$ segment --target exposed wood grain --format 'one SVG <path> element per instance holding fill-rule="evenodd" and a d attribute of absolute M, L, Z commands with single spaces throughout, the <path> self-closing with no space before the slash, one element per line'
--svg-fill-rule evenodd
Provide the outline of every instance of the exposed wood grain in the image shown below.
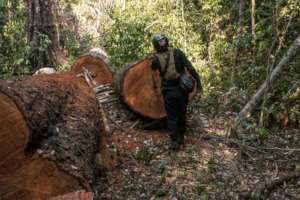
<path fill-rule="evenodd" d="M 151 64 L 148 59 L 144 59 L 140 61 L 131 65 L 129 65 L 120 70 L 118 75 L 115 81 L 118 91 L 122 99 L 126 105 L 135 112 L 143 116 L 148 117 L 154 119 L 161 119 L 166 116 L 166 112 L 164 106 L 163 98 L 160 90 L 161 86 L 161 79 L 158 71 L 153 71 L 151 68 Z M 190 100 L 196 93 L 196 86 L 194 90 L 190 95 Z"/>

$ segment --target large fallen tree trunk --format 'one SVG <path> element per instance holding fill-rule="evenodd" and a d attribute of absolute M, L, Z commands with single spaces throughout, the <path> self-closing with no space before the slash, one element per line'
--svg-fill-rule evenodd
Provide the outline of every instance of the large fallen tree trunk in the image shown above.
<path fill-rule="evenodd" d="M 113 82 L 113 78 L 111 70 L 108 64 L 105 63 L 103 59 L 96 54 L 92 52 L 88 55 L 82 56 L 77 59 L 73 64 L 71 67 L 71 72 L 78 74 L 82 73 L 82 68 L 86 68 L 91 74 L 91 75 L 94 80 L 96 85 L 101 84 L 110 84 Z"/>
<path fill-rule="evenodd" d="M 277 66 L 274 69 L 270 75 L 269 80 L 266 80 L 259 89 L 249 102 L 248 102 L 240 112 L 238 116 L 235 121 L 234 128 L 236 128 L 240 122 L 242 120 L 247 117 L 251 115 L 255 108 L 258 106 L 262 99 L 264 95 L 267 91 L 267 84 L 272 85 L 274 84 L 277 79 L 278 81 L 278 76 L 281 72 L 283 69 L 283 67 L 287 65 L 290 61 L 296 54 L 300 46 L 300 37 L 299 35 L 290 47 L 287 53 L 281 60 Z"/>
<path fill-rule="evenodd" d="M 144 59 L 140 61 L 131 65 L 129 65 L 120 70 L 118 74 L 115 79 L 115 83 L 117 87 L 118 93 L 120 94 L 121 98 L 128 107 L 135 112 L 143 116 L 154 119 L 161 119 L 166 117 L 166 112 L 164 108 L 164 104 L 162 96 L 160 92 L 161 79 L 158 71 L 153 71 L 151 68 L 150 59 Z M 190 100 L 196 93 L 196 86 L 194 90 L 190 95 Z"/>
<path fill-rule="evenodd" d="M 54 75 L 40 75 L 31 77 L 11 78 L 4 80 L 0 80 L 0 171 L 0 199 L 26 199 L 30 200 L 45 199 L 83 189 L 88 191 L 92 190 L 91 184 L 94 180 L 97 169 L 95 163 L 95 155 L 98 151 L 98 147 L 100 124 L 100 116 L 98 110 L 98 105 L 92 91 L 83 80 L 69 74 Z"/>

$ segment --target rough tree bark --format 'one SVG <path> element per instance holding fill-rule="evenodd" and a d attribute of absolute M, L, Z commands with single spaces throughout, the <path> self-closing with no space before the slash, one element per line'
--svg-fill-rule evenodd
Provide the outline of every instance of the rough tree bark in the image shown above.
<path fill-rule="evenodd" d="M 0 80 L 0 159 L 0 199 L 23 199 L 38 200 L 60 195 L 82 189 L 92 191 L 91 183 L 94 181 L 97 170 L 94 158 L 99 149 L 100 118 L 97 102 L 92 91 L 83 80 L 72 75 L 68 74 L 40 75 L 29 77 L 15 78 L 11 78 L 4 80 Z"/>
<path fill-rule="evenodd" d="M 29 43 L 31 43 L 33 49 L 32 54 L 30 59 L 31 65 L 34 70 L 45 67 L 56 67 L 57 60 L 58 42 L 57 30 L 54 22 L 53 5 L 55 2 L 52 0 L 26 0 L 27 6 L 27 39 Z"/>
<path fill-rule="evenodd" d="M 240 121 L 247 117 L 251 115 L 254 110 L 259 104 L 264 96 L 265 93 L 268 92 L 267 88 L 268 82 L 269 80 L 269 84 L 272 85 L 274 84 L 277 79 L 278 81 L 278 76 L 291 59 L 294 57 L 298 50 L 300 46 L 300 34 L 294 41 L 292 45 L 290 47 L 287 53 L 281 60 L 270 74 L 270 78 L 264 82 L 256 93 L 240 112 L 238 116 L 235 120 L 234 128 L 235 127 L 240 123 Z"/>
<path fill-rule="evenodd" d="M 160 85 L 161 79 L 158 71 L 153 71 L 151 68 L 150 62 L 147 58 L 140 61 L 131 65 L 129 65 L 121 69 L 118 74 L 115 78 L 115 83 L 118 92 L 121 98 L 128 107 L 135 112 L 145 117 L 153 119 L 161 119 L 166 117 L 166 112 L 164 108 L 164 104 L 161 92 L 160 91 Z M 196 93 L 196 86 L 194 90 L 190 95 L 190 100 Z"/>

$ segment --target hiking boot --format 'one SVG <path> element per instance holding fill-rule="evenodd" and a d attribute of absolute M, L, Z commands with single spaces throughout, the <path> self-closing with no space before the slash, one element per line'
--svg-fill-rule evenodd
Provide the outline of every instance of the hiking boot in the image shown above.
<path fill-rule="evenodd" d="M 180 136 L 178 139 L 178 143 L 180 147 L 182 145 L 183 147 L 184 143 L 184 136 Z"/>
<path fill-rule="evenodd" d="M 177 141 L 171 141 L 168 148 L 170 150 L 175 151 L 179 149 L 180 145 Z"/>

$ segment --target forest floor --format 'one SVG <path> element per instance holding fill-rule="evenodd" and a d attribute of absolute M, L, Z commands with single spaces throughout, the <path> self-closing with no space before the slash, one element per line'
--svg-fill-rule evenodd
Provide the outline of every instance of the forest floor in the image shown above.
<path fill-rule="evenodd" d="M 136 121 L 132 119 L 125 122 L 116 120 L 112 123 L 118 126 L 107 136 L 106 145 L 109 150 L 112 161 L 98 181 L 97 192 L 100 199 L 168 199 L 172 200 L 189 199 L 289 199 L 300 199 L 300 144 L 299 129 L 288 129 L 270 133 L 263 137 L 257 137 L 257 134 L 247 131 L 237 137 L 226 140 L 226 127 L 228 116 L 211 116 L 203 110 L 193 110 L 193 114 L 189 116 L 188 124 L 189 128 L 186 135 L 184 147 L 177 152 L 171 152 L 166 149 L 169 141 L 168 134 L 165 130 L 144 130 L 137 128 L 130 128 Z M 111 116 L 120 112 L 111 111 L 110 118 L 116 117 L 122 120 L 122 116 Z"/>

